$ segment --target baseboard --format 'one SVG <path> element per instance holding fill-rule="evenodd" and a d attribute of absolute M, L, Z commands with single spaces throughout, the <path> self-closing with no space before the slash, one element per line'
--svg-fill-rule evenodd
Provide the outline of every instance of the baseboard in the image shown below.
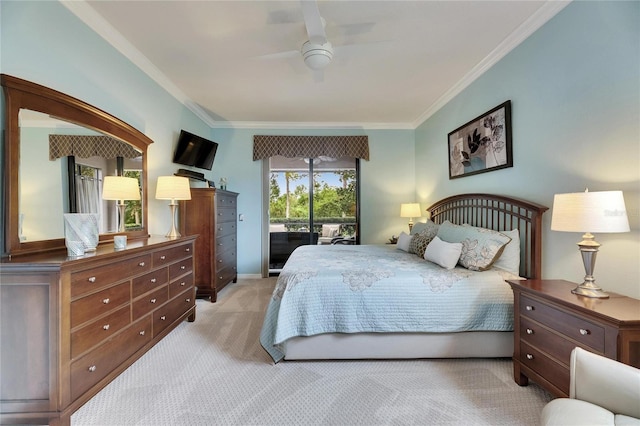
<path fill-rule="evenodd" d="M 238 279 L 259 279 L 263 278 L 261 274 L 239 274 L 237 275 Z"/>

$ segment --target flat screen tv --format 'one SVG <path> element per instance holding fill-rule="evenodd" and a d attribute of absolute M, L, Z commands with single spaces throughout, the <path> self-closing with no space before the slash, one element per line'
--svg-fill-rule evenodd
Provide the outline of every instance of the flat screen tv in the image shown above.
<path fill-rule="evenodd" d="M 218 145 L 217 143 L 199 136 L 193 134 L 182 129 L 175 150 L 173 161 L 175 163 L 208 170 L 211 170 L 214 160 Z"/>

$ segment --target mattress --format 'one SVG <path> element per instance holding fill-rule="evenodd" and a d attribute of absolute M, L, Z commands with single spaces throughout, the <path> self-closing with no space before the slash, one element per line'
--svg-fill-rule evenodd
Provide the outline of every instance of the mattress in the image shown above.
<path fill-rule="evenodd" d="M 262 346 L 277 363 L 285 357 L 285 341 L 296 337 L 320 335 L 326 333 L 450 333 L 473 331 L 513 331 L 513 295 L 505 279 L 518 277 L 496 268 L 482 272 L 471 271 L 461 267 L 446 270 L 415 255 L 398 250 L 394 245 L 300 246 L 294 251 L 281 272 L 268 306 L 260 338 Z"/>

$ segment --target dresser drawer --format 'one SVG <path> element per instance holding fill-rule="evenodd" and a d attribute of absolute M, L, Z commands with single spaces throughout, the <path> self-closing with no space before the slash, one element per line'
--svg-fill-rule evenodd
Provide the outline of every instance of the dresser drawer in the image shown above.
<path fill-rule="evenodd" d="M 216 223 L 227 222 L 236 222 L 236 209 L 235 207 L 233 208 L 216 208 Z"/>
<path fill-rule="evenodd" d="M 77 300 L 71 303 L 71 327 L 72 329 L 94 318 L 102 315 L 112 310 L 130 302 L 130 282 L 125 282 Z"/>
<path fill-rule="evenodd" d="M 169 288 L 169 298 L 171 299 L 175 297 L 189 288 L 193 286 L 193 274 L 189 274 L 174 281 L 170 283 Z"/>
<path fill-rule="evenodd" d="M 604 341 L 605 331 L 603 327 L 597 324 L 575 316 L 522 294 L 520 298 L 521 315 L 530 318 L 555 330 L 578 342 L 586 347 L 591 348 L 600 353 L 604 353 Z"/>
<path fill-rule="evenodd" d="M 215 233 L 216 237 L 219 237 L 231 235 L 236 235 L 236 224 L 235 220 L 231 222 L 228 222 L 216 223 L 215 228 L 216 226 L 216 231 Z"/>
<path fill-rule="evenodd" d="M 136 278 L 133 280 L 133 284 L 132 289 L 133 298 L 136 298 L 147 292 L 164 285 L 168 283 L 168 268 L 162 268 L 152 272 Z"/>
<path fill-rule="evenodd" d="M 136 275 L 147 272 L 151 270 L 151 255 L 150 254 L 122 260 L 117 260 L 110 264 L 99 267 L 71 273 L 71 297 L 75 298 L 110 284 L 116 283 Z"/>
<path fill-rule="evenodd" d="M 71 363 L 71 394 L 73 401 L 100 381 L 130 356 L 152 339 L 151 315 L 137 322 L 77 360 Z"/>
<path fill-rule="evenodd" d="M 153 313 L 153 333 L 154 337 L 158 336 L 159 334 L 178 319 L 182 315 L 195 305 L 194 289 L 192 288 L 178 296 Z"/>
<path fill-rule="evenodd" d="M 138 299 L 133 302 L 133 319 L 134 321 L 150 312 L 165 303 L 168 299 L 168 288 L 166 285 L 152 292 L 145 295 Z"/>
<path fill-rule="evenodd" d="M 219 207 L 236 207 L 236 196 L 234 195 L 227 195 L 221 192 L 217 192 L 215 198 L 216 206 Z"/>
<path fill-rule="evenodd" d="M 229 235 L 216 238 L 215 245 L 216 243 L 216 252 L 218 253 L 230 250 L 235 250 L 236 246 L 237 246 L 236 241 L 236 234 L 231 234 L 233 235 Z"/>
<path fill-rule="evenodd" d="M 169 281 L 172 281 L 181 276 L 188 273 L 191 273 L 193 269 L 193 258 L 188 258 L 183 260 L 182 260 L 173 264 L 169 266 Z"/>
<path fill-rule="evenodd" d="M 520 362 L 524 365 L 530 368 L 557 387 L 567 395 L 569 392 L 569 368 L 558 363 L 536 349 L 521 341 L 520 344 Z"/>
<path fill-rule="evenodd" d="M 236 249 L 231 250 L 216 254 L 216 271 L 217 273 L 227 268 L 235 266 L 237 263 Z"/>
<path fill-rule="evenodd" d="M 158 252 L 153 253 L 153 263 L 154 267 L 166 265 L 175 261 L 192 255 L 193 251 L 193 248 L 191 243 L 185 244 L 175 247 L 164 250 L 156 251 Z"/>
<path fill-rule="evenodd" d="M 76 331 L 71 334 L 71 353 L 72 359 L 74 359 L 102 341 L 107 339 L 125 327 L 130 323 L 131 314 L 129 304 L 102 318 L 92 322 Z"/>
<path fill-rule="evenodd" d="M 520 336 L 522 341 L 545 352 L 568 367 L 569 365 L 571 351 L 578 345 L 564 336 L 553 332 L 545 328 L 541 325 L 529 319 L 522 317 L 520 320 Z"/>
<path fill-rule="evenodd" d="M 237 277 L 236 267 L 235 265 L 229 266 L 219 271 L 216 271 L 216 288 L 219 289 Z"/>

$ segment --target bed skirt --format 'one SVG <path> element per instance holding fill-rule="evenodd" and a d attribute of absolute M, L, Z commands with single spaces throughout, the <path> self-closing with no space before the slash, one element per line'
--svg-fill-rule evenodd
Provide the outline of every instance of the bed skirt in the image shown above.
<path fill-rule="evenodd" d="M 513 332 L 475 331 L 473 332 L 445 333 L 357 333 L 353 334 L 337 333 L 322 334 L 306 337 L 294 337 L 285 342 L 285 360 L 354 359 L 407 359 L 430 358 L 487 358 L 512 357 L 514 345 Z"/>

